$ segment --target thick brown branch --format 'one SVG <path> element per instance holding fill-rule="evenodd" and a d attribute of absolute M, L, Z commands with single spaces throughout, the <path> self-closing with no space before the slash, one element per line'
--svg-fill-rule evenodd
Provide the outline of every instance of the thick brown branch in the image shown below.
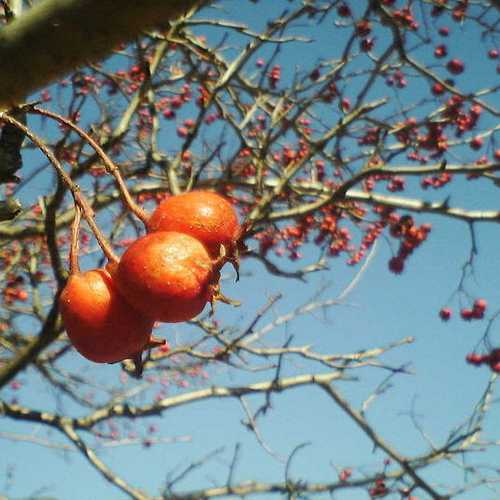
<path fill-rule="evenodd" d="M 42 0 L 24 14 L 1 29 L 0 37 L 0 61 L 2 61 L 2 77 L 0 81 L 0 110 L 19 103 L 31 93 L 61 77 L 79 66 L 92 61 L 99 61 L 110 53 L 112 49 L 121 43 L 131 41 L 144 29 L 160 25 L 178 17 L 194 6 L 206 3 L 202 0 L 146 0 L 139 2 L 131 0 L 123 0 L 118 4 L 113 0 Z"/>

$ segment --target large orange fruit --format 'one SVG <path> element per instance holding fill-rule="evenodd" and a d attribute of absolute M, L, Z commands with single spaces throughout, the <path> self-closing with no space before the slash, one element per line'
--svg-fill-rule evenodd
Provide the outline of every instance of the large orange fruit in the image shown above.
<path fill-rule="evenodd" d="M 80 354 L 91 361 L 111 363 L 134 357 L 148 347 L 154 321 L 142 315 L 124 300 L 115 287 L 109 274 L 105 269 L 97 269 L 71 275 L 59 299 L 62 318 L 69 338 L 76 349 Z"/>
<path fill-rule="evenodd" d="M 111 271 L 120 291 L 126 299 L 144 314 L 157 321 L 170 322 L 179 322 L 191 319 L 202 311 L 206 303 L 212 299 L 213 286 L 217 280 L 218 272 L 214 270 L 212 259 L 203 245 L 193 237 L 183 233 L 158 231 L 146 235 L 138 239 L 126 250 L 117 266 Z"/>
<path fill-rule="evenodd" d="M 241 229 L 236 212 L 230 202 L 222 196 L 209 191 L 198 190 L 170 197 L 160 204 L 153 213 L 148 222 L 148 232 L 163 231 L 174 231 L 190 235 L 203 243 L 212 257 L 217 257 L 220 253 L 220 246 L 224 245 L 227 256 L 232 254 L 241 232 Z"/>

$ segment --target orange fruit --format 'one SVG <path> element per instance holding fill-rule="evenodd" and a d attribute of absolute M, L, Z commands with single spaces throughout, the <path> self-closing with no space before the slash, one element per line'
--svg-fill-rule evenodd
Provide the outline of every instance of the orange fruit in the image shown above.
<path fill-rule="evenodd" d="M 140 353 L 149 346 L 154 321 L 142 315 L 126 302 L 118 292 L 108 272 L 104 269 L 97 269 L 89 271 L 77 273 L 70 276 L 59 300 L 62 318 L 68 336 L 77 351 L 83 356 L 91 361 L 103 363 L 112 363 L 131 358 Z"/>
<path fill-rule="evenodd" d="M 111 271 L 118 288 L 128 302 L 144 314 L 157 321 L 170 322 L 179 322 L 191 319 L 202 311 L 206 303 L 212 299 L 213 285 L 218 279 L 218 273 L 214 269 L 212 260 L 205 247 L 196 239 L 191 236 L 177 232 L 158 231 L 146 235 L 138 239 L 126 250 L 117 266 Z"/>
<path fill-rule="evenodd" d="M 203 243 L 212 257 L 217 257 L 220 253 L 220 246 L 224 245 L 226 255 L 232 255 L 237 241 L 241 233 L 241 229 L 235 209 L 229 201 L 221 195 L 209 191 L 197 190 L 170 197 L 162 202 L 153 213 L 148 222 L 148 232 L 165 231 L 174 231 L 190 235 Z"/>

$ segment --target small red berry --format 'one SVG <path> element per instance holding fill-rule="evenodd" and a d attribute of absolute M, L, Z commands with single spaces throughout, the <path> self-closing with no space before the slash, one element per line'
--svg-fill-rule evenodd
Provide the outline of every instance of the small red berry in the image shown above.
<path fill-rule="evenodd" d="M 348 468 L 344 468 L 339 474 L 339 480 L 342 481 L 346 481 L 351 477 L 352 473 L 352 469 Z"/>
<path fill-rule="evenodd" d="M 22 289 L 17 292 L 17 300 L 24 301 L 26 301 L 28 298 L 28 292 L 25 290 Z"/>
<path fill-rule="evenodd" d="M 476 353 L 469 353 L 468 355 L 467 353 L 466 359 L 467 363 L 477 366 L 479 366 L 483 361 L 483 357 L 480 355 Z"/>
<path fill-rule="evenodd" d="M 473 308 L 476 309 L 480 310 L 485 311 L 485 310 L 487 306 L 487 301 L 484 299 L 476 299 L 473 305 Z"/>
<path fill-rule="evenodd" d="M 448 53 L 446 45 L 440 45 L 436 47 L 434 51 L 434 56 L 437 58 L 442 58 L 446 56 L 447 56 Z"/>
<path fill-rule="evenodd" d="M 488 52 L 488 57 L 491 59 L 496 59 L 499 57 L 500 53 L 498 49 L 490 49 Z"/>
<path fill-rule="evenodd" d="M 350 100 L 347 98 L 343 98 L 341 101 L 341 106 L 343 111 L 345 112 L 349 111 L 349 110 L 351 106 Z"/>
<path fill-rule="evenodd" d="M 488 363 L 493 371 L 498 373 L 500 370 L 500 349 L 496 348 L 498 349 L 494 349 L 486 356 L 485 357 L 485 362 Z"/>
<path fill-rule="evenodd" d="M 469 146 L 474 150 L 480 150 L 483 145 L 483 140 L 481 137 L 477 136 L 470 141 Z"/>
<path fill-rule="evenodd" d="M 400 274 L 403 272 L 404 268 L 404 262 L 403 258 L 399 257 L 394 257 L 390 259 L 389 263 L 389 267 L 390 271 L 396 274 Z"/>
<path fill-rule="evenodd" d="M 473 313 L 472 309 L 463 308 L 462 310 L 461 308 L 460 314 L 463 320 L 468 321 L 470 321 L 473 317 Z"/>
<path fill-rule="evenodd" d="M 168 353 L 171 349 L 171 348 L 168 342 L 165 342 L 161 347 L 160 345 L 159 351 L 164 354 Z"/>
<path fill-rule="evenodd" d="M 452 312 L 452 311 L 450 308 L 446 307 L 447 308 L 443 308 L 439 311 L 439 315 L 440 317 L 443 321 L 447 321 L 451 318 Z"/>
<path fill-rule="evenodd" d="M 463 72 L 465 67 L 463 62 L 459 59 L 455 58 L 456 59 L 451 59 L 447 64 L 447 68 L 450 73 L 455 74 L 457 75 L 462 73 Z"/>
<path fill-rule="evenodd" d="M 337 8 L 337 14 L 341 17 L 349 17 L 351 14 L 351 10 L 349 6 L 344 3 L 341 3 Z"/>
<path fill-rule="evenodd" d="M 441 83 L 437 82 L 432 86 L 432 93 L 437 96 L 442 94 L 446 91 L 445 87 Z"/>

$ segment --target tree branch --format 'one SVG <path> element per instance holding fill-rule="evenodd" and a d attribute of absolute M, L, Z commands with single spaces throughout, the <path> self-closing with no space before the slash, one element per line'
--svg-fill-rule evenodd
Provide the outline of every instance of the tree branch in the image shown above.
<path fill-rule="evenodd" d="M 146 0 L 139 2 L 132 0 L 123 0 L 118 4 L 113 0 L 42 0 L 24 14 L 0 30 L 0 56 L 2 77 L 0 81 L 0 110 L 16 105 L 30 94 L 68 73 L 79 66 L 92 61 L 99 61 L 109 54 L 113 48 L 138 36 L 142 30 L 163 24 L 178 17 L 193 7 L 207 3 L 206 0 Z"/>

